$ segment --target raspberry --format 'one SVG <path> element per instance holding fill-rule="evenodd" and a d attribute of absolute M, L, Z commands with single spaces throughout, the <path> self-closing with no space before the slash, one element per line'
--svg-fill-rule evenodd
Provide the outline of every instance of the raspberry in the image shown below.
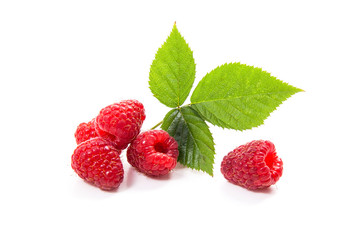
<path fill-rule="evenodd" d="M 248 189 L 253 190 L 266 188 L 276 183 L 282 175 L 283 167 L 283 163 L 276 153 L 274 144 L 270 141 L 256 140 L 238 147 L 229 153 L 223 158 L 221 165 L 221 172 L 228 181 L 234 184 L 239 185 Z"/>
<path fill-rule="evenodd" d="M 160 130 L 151 130 L 142 133 L 138 135 L 136 139 L 132 142 L 127 151 L 127 159 L 130 164 L 141 172 L 154 177 L 166 175 L 175 167 L 177 162 L 177 158 L 179 154 L 178 149 L 178 145 L 175 139 L 170 136 L 166 131 Z"/>
<path fill-rule="evenodd" d="M 98 135 L 95 130 L 95 119 L 92 119 L 91 121 L 87 123 L 83 123 L 79 124 L 75 132 L 75 135 L 76 143 L 79 144 L 85 141 L 98 136 Z"/>
<path fill-rule="evenodd" d="M 145 111 L 143 105 L 139 101 L 135 100 L 126 100 L 108 106 L 102 109 L 99 114 L 96 118 L 95 124 L 95 128 L 98 135 L 112 142 L 116 148 L 120 150 L 125 149 L 130 142 L 139 134 L 142 124 L 145 119 Z"/>
<path fill-rule="evenodd" d="M 90 183 L 104 190 L 112 190 L 118 188 L 124 177 L 124 173 L 123 166 L 120 159 L 120 152 L 112 146 L 112 144 L 108 141 L 99 137 L 97 137 L 88 140 L 78 145 L 73 154 L 71 160 L 71 165 L 74 170 L 81 178 Z"/>

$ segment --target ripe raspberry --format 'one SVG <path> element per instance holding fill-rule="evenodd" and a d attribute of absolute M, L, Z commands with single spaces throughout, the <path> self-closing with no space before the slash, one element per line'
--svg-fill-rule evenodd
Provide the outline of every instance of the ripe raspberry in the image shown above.
<path fill-rule="evenodd" d="M 96 118 L 95 124 L 95 128 L 98 135 L 112 142 L 116 148 L 120 150 L 125 149 L 130 142 L 139 134 L 142 124 L 145 119 L 145 111 L 143 105 L 139 101 L 135 100 L 126 100 L 108 106 L 102 109 L 99 114 Z"/>
<path fill-rule="evenodd" d="M 112 144 L 108 141 L 99 137 L 97 137 L 88 140 L 80 144 L 75 150 L 72 156 L 72 160 L 71 165 L 74 170 L 81 178 L 90 183 L 104 190 L 112 190 L 118 188 L 123 179 L 124 175 L 123 165 L 122 164 L 119 156 L 120 152 L 112 146 Z"/>
<path fill-rule="evenodd" d="M 127 151 L 127 157 L 128 161 L 132 166 L 136 168 L 141 172 L 154 177 L 168 174 L 176 165 L 177 161 L 177 158 L 179 154 L 178 149 L 178 145 L 175 139 L 170 136 L 166 131 L 160 130 L 151 130 L 142 133 L 138 135 L 136 139 L 132 142 Z"/>
<path fill-rule="evenodd" d="M 221 164 L 221 171 L 225 178 L 232 183 L 246 188 L 252 190 L 266 188 L 276 183 L 282 175 L 283 167 L 283 163 L 276 153 L 274 144 L 270 141 L 256 140 L 238 147 L 225 156 Z"/>
<path fill-rule="evenodd" d="M 75 135 L 76 143 L 79 144 L 85 141 L 98 136 L 98 135 L 95 130 L 95 119 L 92 119 L 91 121 L 87 123 L 83 123 L 79 124 L 76 130 Z"/>

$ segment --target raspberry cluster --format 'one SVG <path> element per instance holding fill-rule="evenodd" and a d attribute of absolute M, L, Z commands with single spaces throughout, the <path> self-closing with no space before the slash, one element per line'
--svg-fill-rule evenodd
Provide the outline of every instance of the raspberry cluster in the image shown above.
<path fill-rule="evenodd" d="M 178 154 L 178 146 L 176 141 L 167 132 L 160 130 L 145 131 L 139 135 L 143 123 L 146 117 L 143 104 L 136 100 L 124 100 L 101 109 L 98 115 L 88 123 L 80 123 L 75 132 L 75 138 L 78 145 L 71 158 L 71 165 L 74 171 L 84 180 L 104 190 L 113 190 L 119 187 L 124 177 L 124 172 L 122 163 L 120 157 L 121 152 L 130 145 L 128 152 L 128 160 L 130 164 L 144 174 L 157 177 L 168 174 L 176 165 Z"/>
<path fill-rule="evenodd" d="M 140 133 L 142 125 L 146 117 L 143 104 L 136 100 L 124 100 L 101 109 L 98 115 L 89 122 L 79 124 L 75 132 L 75 140 L 78 145 L 71 158 L 71 166 L 79 177 L 103 190 L 113 190 L 119 187 L 124 178 L 124 171 L 120 156 L 121 152 L 127 148 L 127 161 L 140 172 L 153 177 L 157 177 L 165 175 L 175 168 L 179 154 L 177 141 L 164 130 L 151 130 Z M 241 186 L 250 190 L 254 190 L 266 188 L 276 183 L 282 175 L 283 167 L 282 161 L 277 155 L 274 144 L 270 141 L 256 140 L 243 145 L 239 146 L 225 156 L 221 164 L 221 172 L 229 182 Z"/>

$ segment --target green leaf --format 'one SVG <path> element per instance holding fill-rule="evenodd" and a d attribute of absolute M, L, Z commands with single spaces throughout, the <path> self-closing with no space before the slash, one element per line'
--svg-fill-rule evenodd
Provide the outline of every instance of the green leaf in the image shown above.
<path fill-rule="evenodd" d="M 213 176 L 213 172 L 214 156 L 215 154 L 213 138 L 208 126 L 198 113 L 189 106 L 171 110 L 164 118 L 161 128 L 166 131 L 172 136 L 173 136 L 178 143 L 179 147 L 179 153 L 178 162 L 193 169 L 201 170 Z"/>
<path fill-rule="evenodd" d="M 171 33 L 164 44 L 159 48 L 150 69 L 149 79 L 149 87 L 155 97 L 162 103 L 169 107 L 175 108 L 181 106 L 188 96 L 193 84 L 195 77 L 195 65 L 193 55 L 193 53 L 179 32 L 175 24 Z"/>
<path fill-rule="evenodd" d="M 285 83 L 270 75 L 269 73 L 257 68 L 238 63 L 230 63 L 218 67 L 209 73 L 201 80 L 191 96 L 191 101 L 193 108 L 199 112 L 204 119 L 215 125 L 225 128 L 240 130 L 249 129 L 261 125 L 268 116 L 284 101 L 292 95 L 302 90 Z"/>

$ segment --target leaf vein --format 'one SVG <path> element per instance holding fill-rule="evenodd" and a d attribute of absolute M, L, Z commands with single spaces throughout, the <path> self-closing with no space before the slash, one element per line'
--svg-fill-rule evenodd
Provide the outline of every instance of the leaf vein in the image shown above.
<path fill-rule="evenodd" d="M 280 93 L 293 93 L 293 91 L 277 91 L 273 92 L 260 93 L 244 95 L 228 98 L 222 98 L 206 100 L 192 102 L 192 104 L 197 104 L 201 103 L 214 102 L 223 101 L 234 100 L 249 97 L 263 96 L 266 95 Z"/>

